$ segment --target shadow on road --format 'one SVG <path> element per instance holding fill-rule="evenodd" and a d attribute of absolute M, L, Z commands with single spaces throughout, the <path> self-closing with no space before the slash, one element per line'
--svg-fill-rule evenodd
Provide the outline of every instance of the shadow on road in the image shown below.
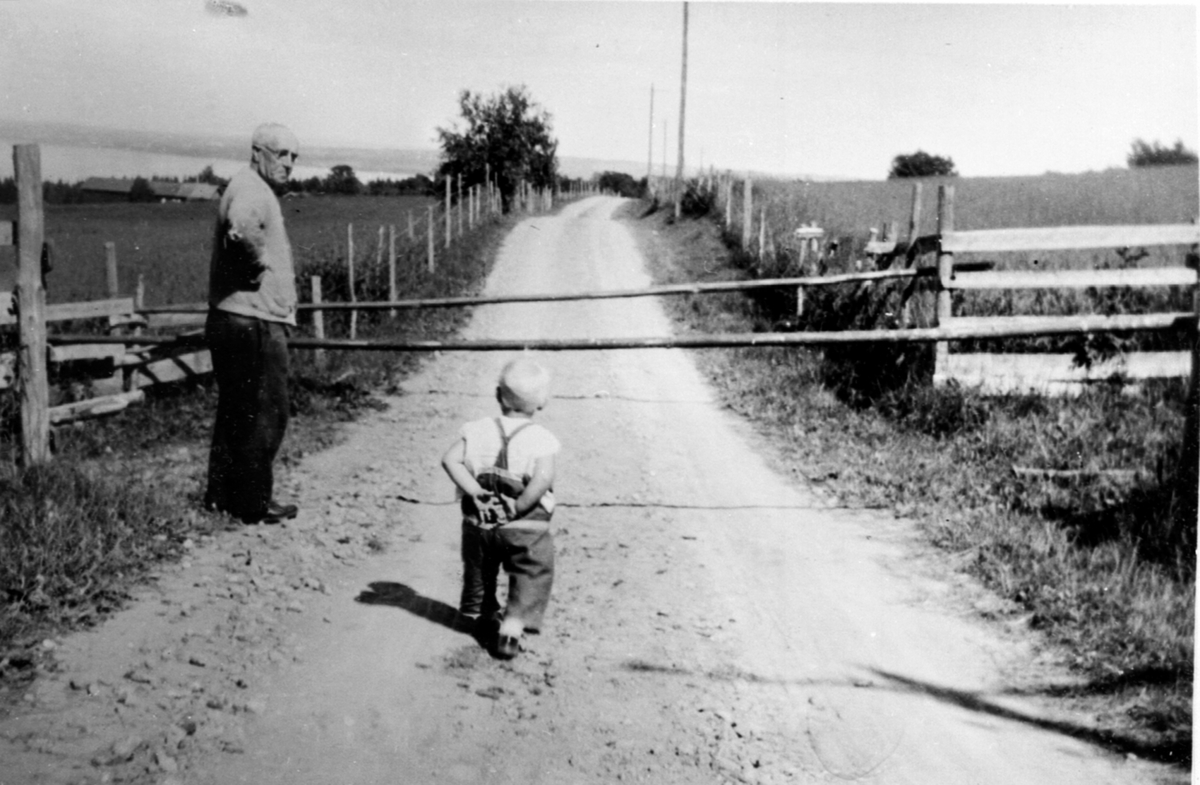
<path fill-rule="evenodd" d="M 1068 722 L 1031 715 L 991 702 L 975 693 L 937 685 L 877 669 L 870 669 L 879 676 L 891 682 L 898 688 L 927 695 L 939 700 L 976 712 L 1026 724 L 1058 733 L 1125 754 L 1132 754 L 1148 760 L 1182 766 L 1191 765 L 1191 739 L 1186 739 L 1175 743 L 1151 744 L 1131 736 L 1096 729 Z"/>
<path fill-rule="evenodd" d="M 369 584 L 368 589 L 361 592 L 356 598 L 357 602 L 370 605 L 385 605 L 400 608 L 418 616 L 460 633 L 470 635 L 475 633 L 475 622 L 462 614 L 455 608 L 443 602 L 425 596 L 405 584 L 385 581 L 377 581 Z"/>

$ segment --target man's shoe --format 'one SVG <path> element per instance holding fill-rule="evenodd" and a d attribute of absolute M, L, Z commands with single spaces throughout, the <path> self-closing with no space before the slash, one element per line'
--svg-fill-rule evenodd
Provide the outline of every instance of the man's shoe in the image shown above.
<path fill-rule="evenodd" d="M 273 524 L 282 522 L 284 520 L 294 519 L 298 513 L 298 507 L 293 504 L 283 504 L 273 501 L 269 503 L 266 515 L 262 518 L 262 522 L 266 524 Z"/>
<path fill-rule="evenodd" d="M 278 524 L 285 520 L 295 518 L 298 513 L 298 507 L 294 505 L 282 505 L 273 501 L 269 503 L 266 513 L 241 516 L 242 522 L 249 525 L 260 524 Z"/>

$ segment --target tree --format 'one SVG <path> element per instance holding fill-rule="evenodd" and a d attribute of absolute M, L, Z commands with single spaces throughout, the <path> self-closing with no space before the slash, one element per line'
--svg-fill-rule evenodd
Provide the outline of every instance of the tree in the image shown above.
<path fill-rule="evenodd" d="M 228 180 L 220 177 L 216 175 L 211 165 L 206 165 L 195 178 L 195 182 L 213 185 L 223 188 L 228 184 Z"/>
<path fill-rule="evenodd" d="M 911 178 L 942 176 L 958 176 L 952 158 L 931 155 L 919 149 L 916 153 L 897 155 L 893 160 L 891 170 L 888 175 L 888 179 Z"/>
<path fill-rule="evenodd" d="M 136 177 L 132 182 L 129 194 L 129 200 L 133 202 L 147 202 L 156 201 L 158 198 L 150 182 L 145 177 Z"/>
<path fill-rule="evenodd" d="M 324 179 L 323 186 L 325 192 L 332 194 L 357 195 L 363 190 L 362 184 L 358 179 L 351 165 L 342 164 L 333 166 L 329 175 Z"/>
<path fill-rule="evenodd" d="M 610 171 L 605 171 L 598 176 L 597 182 L 600 189 L 611 192 L 623 197 L 634 198 L 640 198 L 644 195 L 645 187 L 644 180 L 640 181 L 625 173 Z"/>
<path fill-rule="evenodd" d="M 557 140 L 552 137 L 552 116 L 532 99 L 526 86 L 508 87 L 503 93 L 487 97 L 464 89 L 459 96 L 460 112 L 466 127 L 460 131 L 457 126 L 437 129 L 442 149 L 442 160 L 437 171 L 439 184 L 449 175 L 457 188 L 457 179 L 461 174 L 463 186 L 483 184 L 488 176 L 498 185 L 505 211 L 510 208 L 512 198 L 522 180 L 538 189 L 555 185 L 558 164 L 556 156 Z"/>
<path fill-rule="evenodd" d="M 1130 168 L 1138 168 L 1152 166 L 1187 164 L 1195 164 L 1198 160 L 1197 154 L 1184 146 L 1181 140 L 1177 140 L 1173 148 L 1163 146 L 1157 140 L 1151 145 L 1140 139 L 1136 139 L 1132 144 L 1131 152 L 1127 155 L 1127 163 Z"/>

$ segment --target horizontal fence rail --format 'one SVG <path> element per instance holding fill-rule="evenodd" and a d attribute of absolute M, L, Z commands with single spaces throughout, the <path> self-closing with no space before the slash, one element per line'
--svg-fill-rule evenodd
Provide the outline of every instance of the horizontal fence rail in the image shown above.
<path fill-rule="evenodd" d="M 1200 226 L 1193 224 L 1163 224 L 1158 225 L 1082 226 L 993 229 L 989 230 L 947 231 L 941 235 L 940 250 L 945 253 L 968 253 L 1065 250 L 1097 248 L 1114 248 L 1165 245 L 1188 245 L 1200 243 Z"/>
<path fill-rule="evenodd" d="M 770 288 L 825 286 L 858 282 L 868 282 L 936 275 L 934 268 L 875 271 L 835 275 L 706 283 L 665 285 L 626 290 L 612 290 L 566 293 L 414 299 L 390 301 L 301 303 L 297 306 L 300 311 L 380 310 L 415 308 L 464 307 L 494 304 L 612 299 L 731 292 Z M 145 314 L 189 314 L 206 312 L 209 305 L 193 303 L 143 307 L 139 312 Z"/>
<path fill-rule="evenodd" d="M 851 330 L 830 332 L 742 333 L 713 334 L 702 336 L 659 336 L 622 338 L 520 339 L 463 341 L 379 341 L 338 339 L 290 338 L 287 345 L 295 349 L 335 349 L 361 351 L 508 351 L 537 350 L 548 351 L 659 348 L 693 348 L 861 344 L 914 342 L 923 343 L 986 338 L 1093 334 L 1167 330 L 1196 331 L 1194 314 L 1182 313 L 1118 316 L 1068 317 L 1056 323 L 1045 321 L 1007 325 L 954 325 L 945 327 L 886 330 Z M 149 344 L 197 347 L 205 345 L 203 335 L 179 336 L 135 336 L 58 335 L 49 337 L 50 344 Z"/>
<path fill-rule="evenodd" d="M 1017 270 L 1003 271 L 955 272 L 942 285 L 945 289 L 973 290 L 1063 288 L 1147 287 L 1195 286 L 1197 282 L 1197 271 L 1181 267 L 1028 271 Z"/>

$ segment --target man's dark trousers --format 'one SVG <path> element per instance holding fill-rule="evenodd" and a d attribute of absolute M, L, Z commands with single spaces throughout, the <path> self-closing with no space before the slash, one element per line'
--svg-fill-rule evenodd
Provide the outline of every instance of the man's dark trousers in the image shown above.
<path fill-rule="evenodd" d="M 207 318 L 206 337 L 211 354 L 219 395 L 210 456 L 205 506 L 247 520 L 259 520 L 265 516 L 273 493 L 273 461 L 282 442 L 289 418 L 287 325 L 212 309 Z"/>

